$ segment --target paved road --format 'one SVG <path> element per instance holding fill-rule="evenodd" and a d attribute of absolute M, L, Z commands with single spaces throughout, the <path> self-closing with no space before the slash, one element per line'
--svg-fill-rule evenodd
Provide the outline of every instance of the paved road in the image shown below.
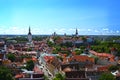
<path fill-rule="evenodd" d="M 42 69 L 42 70 L 44 73 L 49 79 L 50 80 L 52 80 L 53 76 L 47 68 L 45 64 L 45 61 L 43 61 L 42 57 L 39 57 L 39 68 Z"/>

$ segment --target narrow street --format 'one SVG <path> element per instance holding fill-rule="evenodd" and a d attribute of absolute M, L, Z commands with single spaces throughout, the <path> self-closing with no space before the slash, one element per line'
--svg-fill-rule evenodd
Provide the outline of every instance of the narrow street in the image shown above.
<path fill-rule="evenodd" d="M 38 65 L 40 69 L 44 72 L 44 75 L 48 77 L 49 80 L 52 80 L 53 78 L 53 76 L 47 68 L 45 64 L 45 61 L 41 58 L 43 57 L 39 57 L 39 65 Z"/>

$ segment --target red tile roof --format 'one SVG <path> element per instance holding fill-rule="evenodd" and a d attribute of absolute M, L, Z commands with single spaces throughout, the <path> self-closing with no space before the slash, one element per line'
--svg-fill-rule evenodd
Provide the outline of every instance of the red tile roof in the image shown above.
<path fill-rule="evenodd" d="M 32 56 L 32 60 L 36 62 L 37 60 L 37 58 L 33 57 Z"/>
<path fill-rule="evenodd" d="M 98 69 L 96 70 L 101 71 L 108 71 L 109 66 L 101 66 L 96 68 Z"/>
<path fill-rule="evenodd" d="M 100 57 L 108 57 L 106 58 L 110 57 L 114 57 L 114 55 L 106 53 L 99 53 L 92 50 L 89 51 L 89 52 L 94 55 Z"/>
<path fill-rule="evenodd" d="M 21 78 L 23 78 L 24 75 L 22 73 L 20 74 L 15 75 L 15 77 L 16 79 Z"/>
<path fill-rule="evenodd" d="M 54 60 L 54 57 L 52 56 L 44 56 L 44 59 L 47 63 L 50 59 L 51 61 Z"/>
<path fill-rule="evenodd" d="M 39 74 L 43 74 L 43 71 L 42 73 L 41 68 L 40 70 L 38 66 L 35 66 L 33 70 L 34 70 L 34 72 Z"/>
<path fill-rule="evenodd" d="M 35 62 L 37 62 L 37 58 L 33 57 L 31 58 L 25 58 L 23 59 L 23 63 L 27 63 L 26 62 L 31 60 Z"/>
<path fill-rule="evenodd" d="M 78 55 L 76 55 L 71 58 L 69 58 L 69 61 L 74 60 L 82 62 L 88 61 L 86 60 L 93 62 L 94 64 L 94 58 L 93 58 L 86 56 Z"/>

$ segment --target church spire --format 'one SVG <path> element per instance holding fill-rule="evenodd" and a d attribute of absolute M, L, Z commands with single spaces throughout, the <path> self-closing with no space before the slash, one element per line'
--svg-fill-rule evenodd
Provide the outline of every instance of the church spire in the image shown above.
<path fill-rule="evenodd" d="M 30 26 L 29 27 L 28 37 L 28 41 L 31 42 L 32 42 L 32 36 Z"/>
<path fill-rule="evenodd" d="M 29 25 L 29 31 L 28 35 L 31 35 L 31 30 Z"/>
<path fill-rule="evenodd" d="M 76 27 L 76 31 L 75 35 L 78 36 L 78 31 Z"/>

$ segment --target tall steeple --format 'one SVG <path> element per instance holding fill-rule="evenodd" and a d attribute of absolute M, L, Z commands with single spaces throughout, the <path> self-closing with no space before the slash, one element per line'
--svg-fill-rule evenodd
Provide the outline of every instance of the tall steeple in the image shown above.
<path fill-rule="evenodd" d="M 28 37 L 28 41 L 31 42 L 32 42 L 32 36 L 30 26 L 29 27 Z"/>
<path fill-rule="evenodd" d="M 78 31 L 76 27 L 76 31 L 75 36 L 78 36 Z"/>
<path fill-rule="evenodd" d="M 29 31 L 28 35 L 31 35 L 31 30 L 29 25 Z"/>

